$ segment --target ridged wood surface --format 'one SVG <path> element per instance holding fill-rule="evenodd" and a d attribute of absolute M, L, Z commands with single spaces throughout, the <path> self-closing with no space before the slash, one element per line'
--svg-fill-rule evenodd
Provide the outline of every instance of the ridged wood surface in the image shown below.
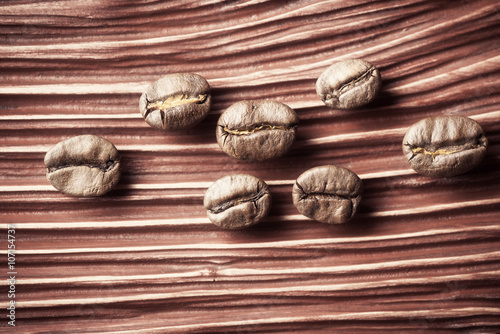
<path fill-rule="evenodd" d="M 500 6 L 497 0 L 444 1 L 428 0 L 376 1 L 136 1 L 126 0 L 33 1 L 0 1 L 0 183 L 1 259 L 0 332 L 10 333 L 284 333 L 377 332 L 384 333 L 433 332 L 500 333 Z M 421 118 L 439 115 L 465 115 L 481 123 L 491 144 L 483 164 L 467 174 L 447 179 L 433 179 L 416 174 L 405 162 L 400 145 L 406 129 Z M 222 110 L 242 99 L 273 99 L 290 105 L 300 116 L 297 141 L 287 156 L 267 162 L 240 162 L 225 155 L 215 142 L 215 126 Z M 58 192 L 46 180 L 43 159 L 47 150 L 61 140 L 80 134 L 96 134 L 113 142 L 122 154 L 123 175 L 118 188 L 101 198 L 73 198 Z M 191 130 L 165 134 L 148 126 L 137 109 L 140 94 L 150 82 L 173 72 L 194 72 L 204 76 L 212 87 L 213 107 L 206 120 Z M 344 225 L 330 226 L 302 217 L 291 203 L 293 181 L 305 170 L 328 163 L 350 168 L 363 179 L 365 190 L 358 217 Z M 232 173 L 250 173 L 268 182 L 274 200 L 270 215 L 263 223 L 244 231 L 224 231 L 209 222 L 202 204 L 205 191 L 216 179 Z M 315 79 L 333 62 L 349 58 L 364 58 L 380 68 L 384 89 L 371 105 L 351 112 L 327 109 L 315 94 Z M 16 228 L 16 328 L 7 325 L 7 223 Z"/>

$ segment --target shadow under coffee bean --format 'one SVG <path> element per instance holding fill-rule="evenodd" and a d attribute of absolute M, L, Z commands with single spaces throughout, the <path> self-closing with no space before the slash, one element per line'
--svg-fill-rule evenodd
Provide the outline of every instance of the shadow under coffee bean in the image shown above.
<path fill-rule="evenodd" d="M 479 165 L 485 157 L 488 143 L 483 130 L 477 122 L 469 118 L 461 116 L 440 116 L 426 118 L 414 124 L 408 129 L 403 141 L 402 150 L 408 162 L 413 169 L 420 174 L 433 177 L 449 177 L 465 173 Z"/>
<path fill-rule="evenodd" d="M 158 80 L 150 85 L 141 96 L 139 106 L 141 114 L 149 125 L 157 129 L 165 131 L 187 129 L 192 127 L 201 122 L 207 115 L 210 109 L 211 101 L 210 88 L 208 83 L 204 78 L 199 75 L 191 73 L 177 73 L 170 74 Z"/>
<path fill-rule="evenodd" d="M 222 113 L 218 121 L 216 132 L 217 141 L 222 150 L 231 157 L 244 160 L 256 160 L 261 161 L 282 156 L 290 149 L 295 140 L 296 130 L 299 120 L 294 110 L 282 103 L 268 100 L 250 100 L 235 103 Z"/>
<path fill-rule="evenodd" d="M 363 190 L 363 184 L 361 179 L 353 172 L 348 169 L 331 165 L 326 165 L 312 168 L 306 171 L 299 176 L 294 184 L 292 193 L 293 203 L 301 214 L 308 217 L 324 223 L 333 224 L 345 223 L 354 216 L 360 203 Z"/>
<path fill-rule="evenodd" d="M 47 178 L 54 187 L 64 193 L 75 196 L 100 196 L 110 191 L 118 182 L 120 178 L 120 161 L 118 152 L 115 146 L 105 139 L 94 135 L 81 135 L 60 142 L 53 147 L 46 153 L 44 161 L 47 171 Z"/>
<path fill-rule="evenodd" d="M 207 189 L 204 199 L 204 206 L 207 210 L 207 214 L 210 220 L 217 226 L 228 229 L 242 229 L 258 223 L 268 214 L 271 206 L 271 197 L 267 184 L 259 178 L 246 174 L 237 174 L 224 177 L 218 180 Z"/>

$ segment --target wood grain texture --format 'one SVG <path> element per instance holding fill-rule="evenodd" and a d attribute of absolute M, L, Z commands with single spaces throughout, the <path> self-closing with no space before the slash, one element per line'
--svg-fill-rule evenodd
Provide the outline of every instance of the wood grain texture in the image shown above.
<path fill-rule="evenodd" d="M 500 6 L 497 0 L 299 1 L 132 1 L 128 0 L 34 1 L 0 1 L 0 153 L 1 291 L 7 291 L 7 223 L 16 226 L 16 328 L 8 327 L 6 317 L 7 292 L 0 293 L 1 333 L 288 333 L 373 332 L 500 333 Z M 425 117 L 456 114 L 472 117 L 483 126 L 490 144 L 485 161 L 477 169 L 455 178 L 433 179 L 416 174 L 404 161 L 400 143 L 408 126 Z M 297 141 L 288 155 L 269 162 L 244 162 L 227 157 L 215 142 L 215 126 L 222 110 L 242 99 L 272 99 L 291 105 L 300 117 Z M 44 152 L 61 140 L 81 134 L 96 134 L 113 142 L 122 154 L 123 176 L 118 188 L 102 198 L 72 198 L 59 193 L 45 180 Z M 195 72 L 205 77 L 212 87 L 213 107 L 205 121 L 187 132 L 163 133 L 148 126 L 139 113 L 138 100 L 146 86 L 166 73 Z M 329 163 L 349 168 L 362 177 L 366 188 L 358 216 L 346 225 L 330 226 L 302 217 L 291 203 L 292 182 L 308 168 Z M 261 224 L 244 231 L 224 231 L 209 222 L 202 205 L 204 193 L 214 180 L 235 172 L 254 174 L 269 183 L 274 203 L 269 217 Z M 315 94 L 315 78 L 334 61 L 364 57 L 379 68 L 384 82 L 381 94 L 371 105 L 353 112 L 327 109 Z"/>

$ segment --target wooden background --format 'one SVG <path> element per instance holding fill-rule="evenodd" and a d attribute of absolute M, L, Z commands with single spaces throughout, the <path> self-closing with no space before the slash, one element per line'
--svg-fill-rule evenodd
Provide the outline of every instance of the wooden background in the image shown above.
<path fill-rule="evenodd" d="M 0 1 L 0 181 L 1 259 L 0 332 L 11 333 L 218 333 L 440 332 L 491 333 L 500 331 L 500 7 L 498 0 L 440 1 L 434 0 L 368 1 L 206 1 L 104 0 L 48 1 Z M 408 126 L 429 115 L 468 115 L 483 125 L 490 143 L 486 159 L 476 170 L 450 179 L 433 179 L 415 174 L 404 161 L 400 144 Z M 227 157 L 215 142 L 215 125 L 222 110 L 242 99 L 274 99 L 290 105 L 299 114 L 298 140 L 287 156 L 270 162 L 244 162 Z M 123 176 L 118 188 L 102 198 L 72 198 L 59 193 L 45 180 L 44 153 L 59 141 L 80 134 L 96 134 L 113 142 L 122 154 Z M 171 72 L 195 72 L 207 78 L 212 88 L 214 105 L 207 119 L 189 131 L 165 134 L 148 126 L 137 111 L 140 94 L 149 83 Z M 308 168 L 331 163 L 352 169 L 364 180 L 365 192 L 357 218 L 345 225 L 330 226 L 302 217 L 291 203 L 292 182 Z M 270 216 L 261 224 L 244 231 L 223 231 L 208 221 L 202 203 L 205 189 L 219 177 L 238 172 L 254 174 L 269 183 L 274 201 Z M 383 78 L 383 92 L 370 106 L 353 112 L 327 109 L 315 94 L 315 78 L 333 62 L 349 58 L 365 58 L 378 67 Z M 7 327 L 7 223 L 16 226 L 16 328 Z"/>

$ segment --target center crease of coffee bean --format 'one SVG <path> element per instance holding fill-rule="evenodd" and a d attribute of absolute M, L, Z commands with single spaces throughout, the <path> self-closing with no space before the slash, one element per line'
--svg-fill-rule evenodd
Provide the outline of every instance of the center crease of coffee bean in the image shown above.
<path fill-rule="evenodd" d="M 330 193 L 310 192 L 312 193 L 303 193 L 305 194 L 301 196 L 300 200 L 310 199 L 309 198 L 309 197 L 320 198 L 330 199 L 331 198 L 338 198 L 347 200 L 351 201 L 352 199 L 358 197 L 356 196 L 352 196 L 342 195 Z"/>
<path fill-rule="evenodd" d="M 340 93 L 341 95 L 342 93 L 342 91 L 346 89 L 348 87 L 360 81 L 365 81 L 369 79 L 372 75 L 372 74 L 375 69 L 374 67 L 370 67 L 372 68 L 368 68 L 366 72 L 361 75 L 353 80 L 350 81 L 342 85 L 338 90 Z"/>
<path fill-rule="evenodd" d="M 251 202 L 253 202 L 255 207 L 256 206 L 256 202 L 266 194 L 265 190 L 264 188 L 259 190 L 253 195 L 252 196 L 234 200 L 223 203 L 215 207 L 216 208 L 209 209 L 209 211 L 215 214 L 220 213 L 230 208 L 238 205 L 242 203 Z"/>
<path fill-rule="evenodd" d="M 161 100 L 153 102 L 148 102 L 146 108 L 146 112 L 144 117 L 147 118 L 152 111 L 159 110 L 163 127 L 164 129 L 166 126 L 167 120 L 165 112 L 169 109 L 181 105 L 194 103 L 201 104 L 205 102 L 207 98 L 208 94 L 200 94 L 196 97 L 191 97 L 187 94 L 180 94 L 176 95 L 170 96 L 164 100 Z"/>
<path fill-rule="evenodd" d="M 226 126 L 224 126 L 224 132 L 234 135 L 246 135 L 254 133 L 258 131 L 275 129 L 282 130 L 286 131 L 291 130 L 295 127 L 295 125 L 289 126 L 291 127 L 274 125 L 264 123 L 256 126 L 252 128 L 240 129 L 231 129 Z"/>
<path fill-rule="evenodd" d="M 454 150 L 441 149 L 433 150 L 435 151 L 429 150 L 425 149 L 427 148 L 422 147 L 418 147 L 411 149 L 415 157 L 417 154 L 430 155 L 431 155 L 433 161 L 437 155 L 449 155 L 455 153 L 479 148 L 482 145 L 476 144 L 476 145 L 472 145 L 470 146 L 466 145 L 462 148 Z"/>
<path fill-rule="evenodd" d="M 82 166 L 90 168 L 97 168 L 103 171 L 104 172 L 108 172 L 114 168 L 118 161 L 108 160 L 105 165 L 97 164 L 83 164 L 67 165 L 63 165 L 56 167 L 52 167 L 48 169 L 49 173 L 55 172 L 55 171 L 67 168 L 74 167 L 78 167 Z"/>
<path fill-rule="evenodd" d="M 371 76 L 372 78 L 372 74 L 375 69 L 373 66 L 369 68 L 365 72 L 358 77 L 345 83 L 339 88 L 335 90 L 334 88 L 333 91 L 333 95 L 331 94 L 327 94 L 324 99 L 325 100 L 330 100 L 334 98 L 338 100 L 339 98 L 345 91 L 348 87 L 353 85 L 361 81 L 368 81 Z"/>
<path fill-rule="evenodd" d="M 186 104 L 195 103 L 199 104 L 204 103 L 208 95 L 209 94 L 200 94 L 195 97 L 190 97 L 186 94 L 180 94 L 176 95 L 170 96 L 166 99 L 153 102 L 149 102 L 147 105 L 146 118 L 152 111 L 156 110 L 165 111 L 170 108 Z"/>

